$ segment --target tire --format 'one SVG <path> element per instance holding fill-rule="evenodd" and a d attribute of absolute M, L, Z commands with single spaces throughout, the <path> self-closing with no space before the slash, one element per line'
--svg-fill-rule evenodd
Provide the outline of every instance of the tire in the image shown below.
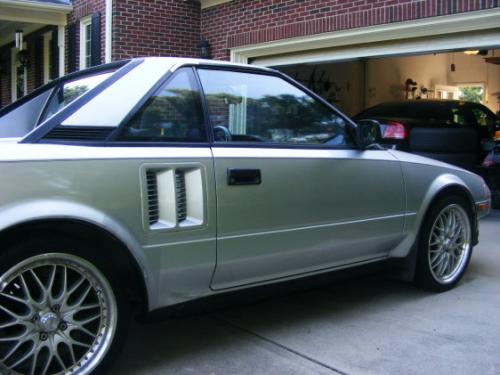
<path fill-rule="evenodd" d="M 77 241 L 60 237 L 29 240 L 11 247 L 0 253 L 0 373 L 19 374 L 76 374 L 80 375 L 105 373 L 123 345 L 128 326 L 130 309 L 113 271 L 111 262 L 104 259 L 90 246 Z"/>
<path fill-rule="evenodd" d="M 466 271 L 472 253 L 473 221 L 473 214 L 470 206 L 466 200 L 460 196 L 450 196 L 441 199 L 432 206 L 425 218 L 420 231 L 415 282 L 418 286 L 434 292 L 443 292 L 451 289 L 456 286 Z"/>

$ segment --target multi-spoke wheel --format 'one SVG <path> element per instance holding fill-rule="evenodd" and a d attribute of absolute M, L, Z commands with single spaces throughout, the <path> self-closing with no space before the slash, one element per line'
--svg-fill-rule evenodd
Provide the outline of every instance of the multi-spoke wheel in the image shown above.
<path fill-rule="evenodd" d="M 118 324 L 118 307 L 116 294 L 106 276 L 92 263 L 74 254 L 56 252 L 30 256 L 6 269 L 0 277 L 0 373 L 48 375 L 57 374 L 89 374 L 99 367 L 115 341 Z"/>
<path fill-rule="evenodd" d="M 466 202 L 461 197 L 453 196 L 442 200 L 432 207 L 423 224 L 420 236 L 418 265 L 417 270 L 417 282 L 422 286 L 437 291 L 445 291 L 455 286 L 463 275 L 468 264 L 472 250 L 472 238 L 471 211 Z"/>

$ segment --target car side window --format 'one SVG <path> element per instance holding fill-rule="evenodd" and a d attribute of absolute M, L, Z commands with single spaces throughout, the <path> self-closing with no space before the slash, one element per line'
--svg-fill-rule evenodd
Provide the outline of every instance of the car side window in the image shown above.
<path fill-rule="evenodd" d="M 204 69 L 198 69 L 206 100 L 210 120 L 213 130 L 215 142 L 260 142 L 284 144 L 328 145 L 342 147 L 351 146 L 353 143 L 348 132 L 348 123 L 346 119 L 327 106 L 300 89 L 277 76 L 253 73 Z"/>
<path fill-rule="evenodd" d="M 55 89 L 56 90 L 53 94 L 44 111 L 44 112 L 40 118 L 39 123 L 41 123 L 65 107 L 73 101 L 91 89 L 95 87 L 114 73 L 112 72 L 108 72 L 104 73 L 101 73 L 70 81 L 65 82 Z"/>
<path fill-rule="evenodd" d="M 171 78 L 149 98 L 145 105 L 138 111 L 124 128 L 118 140 L 139 141 L 164 141 L 187 142 L 200 142 L 206 139 L 202 120 L 201 99 L 193 73 L 191 68 L 182 68 L 175 72 Z"/>
<path fill-rule="evenodd" d="M 495 126 L 497 121 L 494 115 L 478 107 L 473 107 L 472 106 L 471 111 L 474 117 L 475 121 L 478 126 L 492 128 L 490 129 L 494 129 Z"/>
<path fill-rule="evenodd" d="M 451 108 L 451 124 L 454 125 L 467 126 L 472 125 L 468 123 L 467 119 L 467 115 L 464 108 L 458 107 L 454 107 L 456 108 Z"/>

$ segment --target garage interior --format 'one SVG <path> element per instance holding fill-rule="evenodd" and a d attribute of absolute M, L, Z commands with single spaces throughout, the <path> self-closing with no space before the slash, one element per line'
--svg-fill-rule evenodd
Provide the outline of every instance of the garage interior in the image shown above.
<path fill-rule="evenodd" d="M 471 50 L 473 49 L 430 53 L 415 55 L 383 56 L 331 62 L 311 63 L 275 66 L 275 68 L 289 75 L 322 96 L 349 116 L 354 116 L 363 110 L 382 102 L 409 99 L 461 99 L 473 97 L 495 113 L 500 110 L 500 49 L 495 48 L 487 49 Z"/>

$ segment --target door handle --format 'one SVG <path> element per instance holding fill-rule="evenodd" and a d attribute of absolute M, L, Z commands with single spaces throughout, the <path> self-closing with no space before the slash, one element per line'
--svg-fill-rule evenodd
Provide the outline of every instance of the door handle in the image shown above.
<path fill-rule="evenodd" d="M 261 174 L 261 169 L 227 169 L 227 180 L 228 185 L 258 185 L 262 183 Z"/>

